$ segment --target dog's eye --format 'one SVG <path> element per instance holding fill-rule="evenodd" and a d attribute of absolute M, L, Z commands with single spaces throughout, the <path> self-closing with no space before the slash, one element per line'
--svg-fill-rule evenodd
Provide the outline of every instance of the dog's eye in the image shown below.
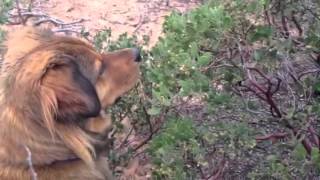
<path fill-rule="evenodd" d="M 64 66 L 63 64 L 56 64 L 51 68 L 54 69 L 58 69 Z"/>
<path fill-rule="evenodd" d="M 106 68 L 107 67 L 103 64 L 102 64 L 99 70 L 98 76 L 101 76 L 104 72 Z"/>
<path fill-rule="evenodd" d="M 66 65 L 62 63 L 52 63 L 50 64 L 49 64 L 47 68 L 50 69 L 51 69 L 55 70 L 64 66 Z"/>

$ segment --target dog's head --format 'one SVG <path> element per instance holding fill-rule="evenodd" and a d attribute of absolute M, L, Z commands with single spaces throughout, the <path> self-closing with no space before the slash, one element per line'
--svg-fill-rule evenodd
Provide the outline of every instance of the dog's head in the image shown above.
<path fill-rule="evenodd" d="M 22 115 L 21 119 L 28 119 L 34 121 L 41 125 L 49 130 L 51 134 L 54 134 L 58 126 L 64 126 L 70 124 L 79 124 L 86 119 L 98 116 L 101 110 L 113 104 L 116 99 L 134 87 L 139 77 L 139 67 L 140 55 L 138 49 L 123 49 L 118 51 L 105 53 L 100 54 L 89 44 L 76 38 L 56 35 L 48 30 L 42 30 L 28 27 L 10 34 L 6 43 L 7 51 L 2 62 L 1 73 L 1 79 L 2 87 L 0 95 L 0 101 L 2 105 L 9 109 L 11 114 Z"/>
<path fill-rule="evenodd" d="M 135 84 L 139 76 L 138 62 L 141 61 L 139 51 L 136 49 L 124 49 L 117 51 L 108 53 L 98 54 L 90 47 L 82 45 L 72 44 L 67 43 L 55 50 L 53 57 L 50 57 L 43 70 L 43 74 L 41 78 L 41 86 L 52 93 L 55 97 L 58 109 L 56 110 L 57 120 L 62 122 L 66 122 L 70 121 L 74 122 L 79 120 L 97 116 L 101 110 L 113 104 L 116 99 L 132 88 Z"/>
<path fill-rule="evenodd" d="M 49 135 L 43 134 L 36 133 L 44 132 L 34 128 L 46 127 L 50 135 L 58 135 L 63 142 L 77 154 L 80 158 L 89 163 L 92 162 L 92 152 L 94 153 L 93 147 L 91 143 L 91 137 L 83 131 L 81 124 L 94 117 L 98 118 L 101 110 L 113 104 L 117 98 L 134 87 L 139 77 L 139 72 L 138 61 L 140 61 L 140 55 L 138 49 L 123 49 L 118 51 L 107 53 L 98 53 L 92 46 L 85 42 L 76 38 L 56 35 L 48 30 L 42 30 L 28 27 L 9 34 L 6 44 L 7 51 L 2 62 L 0 62 L 1 67 L 0 78 L 0 118 L 5 119 L 13 126 L 26 134 L 37 134 L 37 137 L 44 137 Z"/>

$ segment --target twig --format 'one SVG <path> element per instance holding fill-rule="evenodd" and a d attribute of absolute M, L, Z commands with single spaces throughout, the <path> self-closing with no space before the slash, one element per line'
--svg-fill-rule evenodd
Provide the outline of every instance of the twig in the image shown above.
<path fill-rule="evenodd" d="M 298 30 L 299 34 L 299 36 L 302 36 L 303 32 L 303 30 L 301 26 L 297 20 L 295 15 L 296 13 L 297 12 L 293 11 L 292 10 L 291 19 L 295 25 Z"/>
<path fill-rule="evenodd" d="M 34 0 L 30 0 L 29 3 L 28 7 L 28 11 L 32 11 L 31 10 L 33 6 Z"/>
<path fill-rule="evenodd" d="M 159 126 L 156 130 L 155 128 L 155 131 L 149 134 L 147 138 L 144 140 L 138 145 L 132 150 L 135 151 L 136 151 L 142 147 L 150 141 L 155 133 L 159 131 L 157 130 L 160 130 L 160 128 Z"/>
<path fill-rule="evenodd" d="M 74 29 L 67 28 L 69 29 L 66 28 L 64 29 L 53 29 L 52 31 L 56 33 L 66 33 L 64 34 L 72 33 L 79 34 L 77 35 L 81 34 L 81 32 Z"/>
<path fill-rule="evenodd" d="M 37 26 L 38 26 L 43 23 L 49 22 L 54 24 L 56 26 L 61 26 L 72 25 L 84 22 L 85 20 L 86 19 L 81 19 L 73 22 L 67 23 L 62 22 L 62 21 L 55 18 L 54 18 L 47 16 L 46 15 L 45 19 L 41 19 L 36 22 L 32 25 Z"/>
<path fill-rule="evenodd" d="M 41 13 L 27 12 L 21 12 L 19 17 L 19 15 L 9 13 L 9 17 L 8 24 L 11 25 L 19 25 L 23 23 L 23 22 L 27 22 L 29 18 L 34 17 L 42 17 L 46 15 L 42 13 L 40 14 Z M 12 18 L 10 19 L 15 18 L 19 18 L 19 20 L 17 21 L 13 21 L 9 19 Z M 22 21 L 20 17 L 22 17 L 23 20 Z"/>
<path fill-rule="evenodd" d="M 134 128 L 132 126 L 124 139 L 118 147 L 115 148 L 117 149 L 121 149 L 124 145 L 132 133 Z"/>
<path fill-rule="evenodd" d="M 241 86 L 245 88 L 249 91 L 253 93 L 259 98 L 264 101 L 268 103 L 270 107 L 270 111 L 274 117 L 282 118 L 282 114 L 280 110 L 277 106 L 275 102 L 274 103 L 273 95 L 278 91 L 280 87 L 281 79 L 277 78 L 277 82 L 276 87 L 274 91 L 272 91 L 274 85 L 269 77 L 266 76 L 263 72 L 256 68 L 254 68 L 246 67 L 248 76 L 249 78 L 249 85 L 245 85 L 239 84 Z M 267 88 L 263 87 L 262 85 L 257 83 L 256 80 L 254 80 L 249 70 L 257 72 L 261 77 L 262 78 L 267 81 Z M 251 85 L 255 88 L 251 88 L 250 86 Z"/>
<path fill-rule="evenodd" d="M 319 69 L 314 69 L 301 73 L 298 77 L 298 78 L 300 81 L 302 77 L 306 75 L 315 73 L 319 73 L 320 71 Z"/>
<path fill-rule="evenodd" d="M 198 170 L 200 173 L 202 179 L 207 179 L 205 174 L 201 166 L 202 165 L 198 163 L 197 160 L 194 159 L 193 156 L 188 157 L 190 158 L 190 162 L 192 167 L 196 169 L 198 169 Z"/>
<path fill-rule="evenodd" d="M 286 133 L 273 133 L 275 134 L 271 134 L 263 136 L 259 136 L 255 138 L 257 141 L 271 140 L 273 142 L 276 140 L 285 138 L 286 137 L 290 134 Z"/>
<path fill-rule="evenodd" d="M 320 21 L 320 17 L 319 14 L 318 14 L 314 12 L 309 8 L 304 5 L 304 3 L 301 4 L 304 9 L 304 10 L 308 11 L 312 16 L 313 14 L 313 17 Z"/>
<path fill-rule="evenodd" d="M 26 159 L 31 173 L 32 179 L 33 180 L 37 180 L 37 174 L 33 166 L 32 159 L 32 154 L 30 150 L 26 145 L 25 148 L 27 152 L 27 157 Z"/>
<path fill-rule="evenodd" d="M 314 128 L 310 125 L 308 128 L 308 129 L 311 134 L 311 138 L 315 145 L 319 148 L 320 148 L 319 137 L 316 132 Z"/>
<path fill-rule="evenodd" d="M 284 31 L 284 36 L 286 39 L 289 38 L 290 34 L 288 27 L 287 17 L 284 15 L 284 11 L 283 9 L 279 12 L 281 12 L 281 21 L 282 27 Z"/>
<path fill-rule="evenodd" d="M 224 158 L 220 163 L 218 170 L 213 174 L 206 179 L 218 180 L 222 179 L 222 176 L 224 171 L 226 167 L 226 161 Z"/>
<path fill-rule="evenodd" d="M 143 110 L 146 116 L 146 120 L 149 126 L 149 129 L 150 133 L 154 132 L 153 127 L 151 120 L 151 116 L 148 114 L 145 106 L 143 106 Z"/>
<path fill-rule="evenodd" d="M 14 1 L 16 2 L 16 6 L 18 14 L 18 18 L 19 17 L 22 24 L 22 25 L 26 25 L 26 19 L 24 19 L 21 13 L 20 5 L 19 0 Z"/>
<path fill-rule="evenodd" d="M 264 5 L 264 14 L 267 21 L 270 27 L 272 24 L 270 18 L 269 13 L 266 7 L 266 5 Z"/>
<path fill-rule="evenodd" d="M 146 23 L 146 22 L 145 18 L 146 20 L 145 16 L 141 15 L 140 15 L 138 23 L 132 26 L 136 26 L 136 29 L 132 32 L 135 33 L 141 28 L 144 23 Z"/>
<path fill-rule="evenodd" d="M 10 18 L 13 19 L 17 18 L 20 20 L 15 21 L 9 20 L 9 25 L 17 25 L 21 24 L 25 25 L 29 18 L 30 18 L 34 17 L 40 19 L 33 23 L 33 26 L 38 26 L 44 23 L 51 23 L 55 25 L 56 26 L 64 27 L 65 26 L 71 26 L 77 24 L 83 23 L 86 20 L 82 18 L 78 20 L 72 22 L 66 23 L 56 18 L 51 17 L 48 15 L 44 13 L 40 12 L 33 12 L 29 9 L 24 9 L 20 8 L 20 6 L 18 0 L 16 0 L 16 4 L 17 14 L 9 13 Z"/>
<path fill-rule="evenodd" d="M 154 128 L 153 132 L 151 132 L 145 140 L 144 140 L 138 145 L 132 150 L 135 151 L 136 151 L 142 147 L 146 144 L 152 139 L 154 134 L 158 132 L 161 128 L 162 127 L 162 123 L 164 120 L 166 113 L 167 115 L 167 110 L 165 110 L 161 115 L 159 118 L 159 120 L 161 124 L 160 126 L 159 124 L 157 128 Z"/>
<path fill-rule="evenodd" d="M 270 111 L 273 116 L 280 119 L 284 126 L 291 130 L 296 137 L 299 138 L 301 137 L 301 133 L 300 135 L 297 128 L 296 128 L 292 125 L 291 124 L 288 119 L 282 118 L 285 113 L 286 112 L 281 112 L 279 108 L 273 98 L 273 95 L 279 88 L 281 80 L 279 78 L 276 86 L 276 90 L 272 92 L 271 93 L 271 89 L 273 88 L 269 87 L 274 85 L 268 77 L 263 73 L 259 70 L 254 68 L 245 68 L 249 71 L 247 71 L 249 78 L 249 85 L 245 85 L 239 82 L 239 86 L 246 88 L 244 89 L 253 93 L 260 99 L 266 102 L 270 107 Z M 256 80 L 251 77 L 250 70 L 253 70 L 257 72 L 261 77 L 267 81 L 267 89 L 261 85 L 256 82 Z M 308 153 L 309 154 L 311 153 L 312 145 L 310 141 L 311 140 L 306 137 L 304 137 L 301 142 L 304 147 Z M 262 140 L 266 138 L 275 138 L 274 136 L 270 136 L 268 137 L 258 137 L 258 139 Z M 254 88 L 250 87 L 250 85 L 254 86 Z"/>

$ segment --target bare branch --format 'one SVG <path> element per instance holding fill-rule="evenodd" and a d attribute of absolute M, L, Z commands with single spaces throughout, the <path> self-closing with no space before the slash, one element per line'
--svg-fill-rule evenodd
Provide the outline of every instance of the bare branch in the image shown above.
<path fill-rule="evenodd" d="M 19 0 L 14 1 L 16 2 L 16 6 L 19 18 L 20 18 L 20 23 L 21 21 L 22 25 L 26 25 L 26 18 L 25 20 L 21 14 L 21 12 Z"/>
<path fill-rule="evenodd" d="M 68 23 L 62 22 L 62 21 L 55 18 L 54 18 L 47 16 L 44 18 L 39 20 L 32 25 L 36 26 L 39 26 L 40 24 L 49 22 L 55 25 L 56 26 L 61 26 L 72 25 L 81 23 L 85 21 L 85 19 L 81 19 L 73 22 Z"/>
<path fill-rule="evenodd" d="M 272 140 L 273 143 L 275 140 L 282 139 L 288 136 L 290 134 L 286 133 L 274 133 L 272 134 L 267 135 L 263 136 L 260 136 L 256 137 L 257 142 L 258 141 L 271 140 Z"/>
<path fill-rule="evenodd" d="M 295 14 L 297 13 L 294 11 L 292 11 L 291 15 L 291 19 L 292 21 L 295 25 L 299 33 L 299 36 L 302 36 L 303 32 L 303 30 L 300 24 L 296 18 Z"/>
<path fill-rule="evenodd" d="M 124 139 L 120 144 L 117 148 L 116 146 L 116 149 L 121 149 L 126 143 L 128 139 L 132 133 L 134 128 L 132 126 Z"/>

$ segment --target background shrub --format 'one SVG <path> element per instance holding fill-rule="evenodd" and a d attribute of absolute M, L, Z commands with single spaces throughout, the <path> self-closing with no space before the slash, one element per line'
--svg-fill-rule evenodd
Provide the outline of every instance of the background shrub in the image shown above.
<path fill-rule="evenodd" d="M 125 113 L 133 122 L 136 131 L 146 135 L 148 142 L 147 150 L 155 167 L 153 173 L 155 179 L 245 178 L 256 179 L 307 179 L 319 177 L 319 107 L 318 103 L 319 43 L 319 1 L 302 1 L 251 0 L 223 1 L 208 1 L 196 9 L 184 14 L 174 12 L 167 17 L 163 27 L 164 35 L 152 50 L 144 50 L 143 77 L 137 89 L 112 109 L 115 121 L 119 121 Z M 107 49 L 114 49 L 137 44 L 136 38 L 129 38 L 125 35 L 115 42 L 102 40 L 109 43 Z M 132 111 L 131 106 L 137 107 Z M 127 113 L 122 112 L 127 108 Z"/>

